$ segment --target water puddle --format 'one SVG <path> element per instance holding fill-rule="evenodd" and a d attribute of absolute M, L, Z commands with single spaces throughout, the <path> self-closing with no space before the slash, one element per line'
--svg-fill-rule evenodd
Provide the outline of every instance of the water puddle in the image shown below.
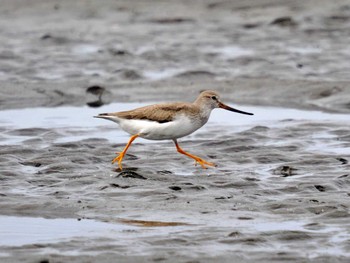
<path fill-rule="evenodd" d="M 80 55 L 96 54 L 100 49 L 100 47 L 95 45 L 87 44 L 79 44 L 81 45 L 76 45 L 72 50 L 73 54 Z"/>
<path fill-rule="evenodd" d="M 224 47 L 214 48 L 207 48 L 203 50 L 206 53 L 211 53 L 216 54 L 223 59 L 234 59 L 243 56 L 250 56 L 254 54 L 254 51 L 250 49 L 248 49 L 238 46 L 222 46 Z"/>
<path fill-rule="evenodd" d="M 138 232 L 140 236 L 157 234 L 166 235 L 175 229 L 180 230 L 188 224 L 179 222 L 145 221 L 143 220 L 117 219 L 112 222 L 104 222 L 88 219 L 84 219 L 80 220 L 68 218 L 51 219 L 28 217 L 4 216 L 0 216 L 0 246 L 21 246 L 31 244 L 55 243 L 62 242 L 76 238 L 98 238 L 121 239 L 126 238 L 130 232 Z M 155 229 L 163 226 L 164 230 Z M 154 229 L 154 233 L 149 229 Z M 150 228 L 146 231 L 144 228 Z"/>
<path fill-rule="evenodd" d="M 107 223 L 99 222 L 92 220 L 83 220 L 79 221 L 75 219 L 51 219 L 24 217 L 2 216 L 0 218 L 0 234 L 2 238 L 0 240 L 0 246 L 20 246 L 35 243 L 37 244 L 42 243 L 46 243 L 59 242 L 65 239 L 77 236 L 82 237 L 89 237 L 101 235 L 109 236 L 111 232 L 122 232 L 125 230 L 129 230 L 134 228 L 122 224 L 118 225 L 112 225 Z"/>
<path fill-rule="evenodd" d="M 322 49 L 315 47 L 310 46 L 306 47 L 287 47 L 287 51 L 292 52 L 290 53 L 295 53 L 303 55 L 314 54 L 318 54 L 322 52 Z"/>
<path fill-rule="evenodd" d="M 176 76 L 176 75 L 184 72 L 184 70 L 182 69 L 168 68 L 170 69 L 166 69 L 159 71 L 145 71 L 143 72 L 143 76 L 149 79 L 154 81 L 168 78 Z"/>

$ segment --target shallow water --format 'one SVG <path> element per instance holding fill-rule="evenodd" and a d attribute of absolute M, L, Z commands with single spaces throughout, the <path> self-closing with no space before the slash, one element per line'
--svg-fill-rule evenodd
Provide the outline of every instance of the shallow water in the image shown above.
<path fill-rule="evenodd" d="M 24 109 L 0 111 L 0 126 L 2 129 L 0 140 L 0 145 L 13 144 L 19 144 L 32 137 L 22 134 L 13 134 L 14 130 L 38 128 L 45 129 L 54 129 L 66 134 L 62 137 L 58 138 L 54 141 L 58 143 L 76 141 L 91 138 L 104 138 L 114 143 L 121 143 L 126 142 L 129 135 L 122 131 L 117 124 L 104 120 L 92 118 L 102 112 L 114 112 L 132 109 L 151 104 L 149 103 L 113 103 L 96 109 L 85 106 L 81 107 L 32 108 Z M 289 121 L 302 122 L 336 122 L 347 123 L 349 120 L 349 114 L 339 114 L 283 108 L 250 106 L 239 105 L 233 107 L 254 113 L 254 116 L 248 116 L 234 113 L 219 109 L 214 110 L 211 115 L 209 122 L 198 132 L 203 132 L 207 129 L 215 128 L 217 126 L 223 126 L 223 129 L 229 129 L 234 132 L 240 132 L 256 126 L 279 127 L 287 126 Z M 313 147 L 316 150 L 325 150 L 330 145 L 324 144 Z M 336 149 L 340 153 L 350 153 L 349 149 Z M 144 144 L 151 141 L 140 139 Z M 323 132 L 323 136 L 333 136 L 324 132 Z M 191 139 L 191 135 L 187 137 Z"/>
<path fill-rule="evenodd" d="M 78 237 L 111 237 L 117 234 L 120 236 L 125 231 L 136 229 L 136 227 L 129 226 L 122 224 L 110 224 L 93 220 L 62 219 L 50 219 L 26 217 L 0 216 L 0 236 L 1 234 L 0 246 L 21 246 L 31 244 L 55 243 Z"/>
<path fill-rule="evenodd" d="M 350 236 L 345 227 L 337 227 L 330 225 L 321 225 L 314 229 L 310 228 L 306 220 L 279 221 L 275 219 L 235 219 L 214 222 L 201 219 L 193 219 L 195 224 L 178 225 L 182 223 L 162 222 L 142 221 L 141 224 L 135 221 L 117 219 L 112 222 L 104 222 L 88 219 L 74 219 L 70 218 L 60 219 L 51 219 L 28 217 L 0 216 L 0 247 L 19 247 L 32 244 L 42 245 L 42 253 L 50 243 L 58 253 L 62 249 L 58 244 L 70 242 L 73 244 L 85 239 L 94 240 L 101 245 L 107 243 L 111 246 L 119 249 L 128 247 L 128 254 L 133 253 L 147 254 L 150 244 L 143 241 L 148 240 L 152 243 L 153 239 L 170 239 L 174 240 L 186 237 L 195 237 L 203 231 L 215 231 L 219 232 L 226 231 L 229 235 L 218 243 L 208 240 L 202 247 L 195 244 L 188 245 L 194 249 L 196 253 L 210 249 L 218 255 L 238 249 L 240 245 L 235 245 L 234 239 L 240 238 L 243 240 L 245 236 L 253 235 L 272 238 L 287 232 L 292 234 L 309 235 L 317 234 L 322 242 L 326 242 L 330 244 L 327 249 L 321 248 L 314 250 L 309 254 L 306 250 L 304 256 L 311 258 L 323 255 L 350 256 L 349 252 L 342 247 L 343 242 L 348 240 Z M 252 252 L 267 250 L 272 251 L 280 249 L 292 253 L 294 248 L 287 240 L 278 244 L 265 244 L 261 246 L 250 247 Z M 64 252 L 71 255 L 75 254 L 96 255 L 105 251 L 81 251 L 74 247 Z M 140 244 L 136 247 L 132 247 L 137 239 Z"/>

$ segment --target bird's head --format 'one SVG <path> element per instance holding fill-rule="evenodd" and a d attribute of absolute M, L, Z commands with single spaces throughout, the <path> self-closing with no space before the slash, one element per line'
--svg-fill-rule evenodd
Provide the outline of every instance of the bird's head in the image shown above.
<path fill-rule="evenodd" d="M 253 115 L 253 113 L 250 113 L 238 110 L 227 105 L 221 102 L 220 96 L 217 92 L 208 90 L 201 92 L 201 93 L 195 102 L 195 103 L 200 104 L 211 109 L 218 108 L 220 108 L 234 112 L 249 115 Z"/>

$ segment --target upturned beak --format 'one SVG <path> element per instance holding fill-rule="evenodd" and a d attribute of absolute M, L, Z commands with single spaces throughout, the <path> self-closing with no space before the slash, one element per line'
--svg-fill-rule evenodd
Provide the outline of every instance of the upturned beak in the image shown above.
<path fill-rule="evenodd" d="M 230 107 L 226 105 L 221 102 L 218 102 L 218 104 L 219 108 L 220 108 L 234 112 L 242 114 L 251 115 L 255 115 L 252 113 L 246 112 L 235 109 Z"/>

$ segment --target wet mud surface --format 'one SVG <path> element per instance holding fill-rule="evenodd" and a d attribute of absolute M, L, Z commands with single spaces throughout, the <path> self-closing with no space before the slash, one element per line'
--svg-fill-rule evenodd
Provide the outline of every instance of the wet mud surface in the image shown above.
<path fill-rule="evenodd" d="M 295 119 L 284 119 L 283 109 L 271 108 L 280 111 L 280 120 L 266 120 L 258 115 L 259 123 L 268 125 L 255 125 L 253 121 L 245 122 L 246 116 L 220 124 L 214 120 L 221 120 L 221 115 L 213 114 L 213 121 L 188 139 L 180 141 L 181 147 L 216 163 L 218 167 L 205 170 L 194 166 L 192 161 L 177 153 L 172 142 L 134 142 L 125 159 L 123 172 L 110 164 L 115 152 L 123 148 L 127 138 L 114 124 L 98 127 L 103 138 L 89 137 L 86 131 L 77 131 L 64 120 L 64 111 L 56 107 L 55 112 L 61 112 L 62 120 L 55 120 L 66 128 L 4 128 L 1 133 L 13 136 L 2 138 L 1 159 L 1 205 L 3 215 L 19 216 L 18 220 L 29 217 L 35 225 L 35 217 L 53 218 L 75 218 L 81 225 L 82 233 L 60 231 L 61 235 L 46 235 L 44 241 L 39 238 L 18 246 L 2 244 L 2 252 L 4 256 L 11 254 L 22 260 L 28 253 L 39 259 L 42 253 L 52 260 L 58 255 L 71 255 L 75 261 L 84 261 L 86 257 L 97 256 L 108 261 L 110 251 L 129 260 L 137 255 L 153 262 L 158 256 L 172 262 L 174 253 L 184 260 L 221 258 L 226 260 L 232 253 L 239 254 L 240 260 L 325 260 L 346 260 L 349 256 L 349 211 L 348 206 L 350 177 L 348 160 L 350 160 L 347 115 L 313 112 L 323 117 L 311 122 L 306 117 L 311 112 L 305 111 L 304 117 L 295 115 Z M 91 220 L 108 223 L 102 229 L 94 225 L 85 230 L 84 225 Z M 53 229 L 65 228 L 65 224 L 59 222 L 48 225 Z M 113 138 L 110 133 L 111 127 L 119 138 Z M 101 231 L 91 236 L 87 235 L 94 229 Z M 37 233 L 47 233 L 48 229 L 44 227 Z M 59 142 L 70 134 L 70 141 Z M 6 224 L 14 228 L 16 220 Z M 18 243 L 24 240 L 18 232 Z M 259 111 L 259 107 L 253 107 L 248 110 Z M 55 123 L 41 125 L 55 127 Z M 78 140 L 83 133 L 87 138 Z M 120 140 L 126 140 L 122 143 L 113 143 Z M 22 227 L 23 234 L 29 231 Z M 82 115 L 82 127 L 85 119 Z"/>
<path fill-rule="evenodd" d="M 350 195 L 350 90 L 349 86 L 350 56 L 349 42 L 350 8 L 348 1 L 331 2 L 327 1 L 180 1 L 173 2 L 139 1 L 25 1 L 4 0 L 0 9 L 0 21 L 2 26 L 0 56 L 0 237 L 0 262 L 109 262 L 207 262 L 348 262 L 350 257 L 349 205 Z M 124 171 L 109 163 L 124 146 L 129 137 L 114 124 L 90 118 L 108 107 L 116 109 L 161 101 L 192 101 L 202 89 L 218 90 L 226 103 L 241 109 L 255 112 L 255 116 L 241 116 L 230 113 L 214 113 L 206 127 L 179 141 L 182 148 L 219 165 L 205 170 L 193 165 L 192 160 L 177 153 L 173 143 L 136 140 L 123 161 Z"/>

